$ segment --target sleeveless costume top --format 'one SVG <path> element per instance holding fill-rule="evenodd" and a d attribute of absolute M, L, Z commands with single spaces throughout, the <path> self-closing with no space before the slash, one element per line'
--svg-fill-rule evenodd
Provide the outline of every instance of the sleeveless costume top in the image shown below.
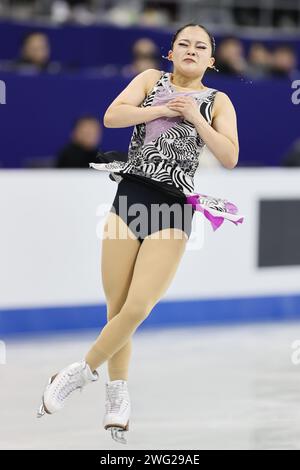
<path fill-rule="evenodd" d="M 148 122 L 135 125 L 128 148 L 128 162 L 122 162 L 115 160 L 100 164 L 90 163 L 90 167 L 100 170 L 109 171 L 112 179 L 119 183 L 127 175 L 133 175 L 148 179 L 161 188 L 178 194 L 187 195 L 192 194 L 194 190 L 194 176 L 199 164 L 199 158 L 205 144 L 197 132 L 193 124 L 179 116 L 174 118 L 162 117 Z M 199 111 L 210 124 L 211 122 L 211 110 L 217 90 L 210 88 L 198 91 L 179 92 L 174 90 L 170 81 L 170 73 L 162 71 L 161 77 L 139 107 L 162 105 L 178 96 L 187 95 L 194 97 L 198 103 Z M 97 160 L 101 160 L 101 155 L 98 155 Z"/>
<path fill-rule="evenodd" d="M 238 215 L 236 205 L 222 199 L 194 193 L 194 176 L 199 165 L 199 160 L 205 144 L 197 132 L 193 124 L 181 116 L 176 117 L 161 117 L 148 122 L 135 125 L 128 148 L 128 162 L 123 162 L 112 159 L 114 152 L 98 153 L 97 159 L 100 163 L 90 163 L 89 166 L 98 170 L 108 171 L 110 179 L 118 183 L 124 178 L 139 180 L 156 188 L 185 199 L 187 203 L 192 204 L 195 209 L 201 211 L 210 221 L 215 231 L 226 218 L 236 224 L 244 220 Z M 210 125 L 212 120 L 212 108 L 216 94 L 218 90 L 211 88 L 198 91 L 188 91 L 180 92 L 173 89 L 170 79 L 170 73 L 161 71 L 161 76 L 139 107 L 163 105 L 178 96 L 187 95 L 194 97 L 198 104 L 199 111 Z"/>

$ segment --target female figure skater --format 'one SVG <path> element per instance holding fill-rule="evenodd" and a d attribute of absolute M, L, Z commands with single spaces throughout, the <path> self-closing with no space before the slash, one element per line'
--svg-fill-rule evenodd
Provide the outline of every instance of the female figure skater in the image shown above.
<path fill-rule="evenodd" d="M 235 109 L 226 93 L 202 85 L 202 78 L 207 68 L 214 68 L 215 40 L 202 25 L 188 24 L 179 29 L 173 36 L 168 58 L 173 64 L 173 73 L 149 69 L 137 75 L 112 103 L 104 114 L 105 127 L 124 127 L 135 125 L 129 147 L 128 162 L 110 161 L 102 154 L 98 157 L 102 163 L 89 165 L 99 170 L 109 171 L 109 177 L 118 183 L 117 192 L 105 224 L 105 234 L 116 228 L 115 237 L 103 236 L 101 270 L 107 305 L 107 323 L 83 360 L 71 364 L 49 379 L 38 415 L 51 414 L 61 409 L 72 392 L 98 379 L 97 369 L 107 361 L 110 381 L 106 384 L 106 411 L 103 421 L 104 429 L 110 429 L 115 440 L 126 443 L 124 431 L 129 429 L 130 400 L 127 384 L 132 345 L 132 337 L 136 329 L 147 317 L 155 305 L 164 295 L 174 276 L 184 252 L 191 230 L 192 219 L 197 206 L 186 202 L 193 193 L 194 187 L 193 178 L 198 165 L 198 159 L 205 143 L 225 168 L 233 168 L 237 165 L 239 149 Z M 127 197 L 128 208 L 135 204 L 143 204 L 148 211 L 139 231 L 128 209 L 124 212 L 121 202 L 121 197 Z M 162 219 L 155 217 L 151 209 L 156 204 L 163 204 L 169 208 L 176 206 L 176 216 Z M 225 204 L 219 210 L 226 216 L 227 209 Z M 215 212 L 221 200 L 216 199 Z"/>

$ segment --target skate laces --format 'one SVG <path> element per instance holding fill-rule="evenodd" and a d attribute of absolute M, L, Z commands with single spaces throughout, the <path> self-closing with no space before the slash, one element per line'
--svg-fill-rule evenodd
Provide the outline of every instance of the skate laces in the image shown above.
<path fill-rule="evenodd" d="M 110 413 L 116 413 L 120 411 L 120 407 L 124 400 L 128 401 L 128 393 L 126 387 L 122 383 L 120 384 L 111 384 L 106 387 L 108 401 L 107 404 L 107 411 Z"/>
<path fill-rule="evenodd" d="M 67 399 L 71 392 L 75 391 L 77 389 L 81 389 L 85 383 L 84 379 L 81 375 L 82 370 L 82 366 L 78 367 L 73 371 L 66 371 L 59 379 L 55 388 L 55 392 L 59 401 L 62 402 Z"/>

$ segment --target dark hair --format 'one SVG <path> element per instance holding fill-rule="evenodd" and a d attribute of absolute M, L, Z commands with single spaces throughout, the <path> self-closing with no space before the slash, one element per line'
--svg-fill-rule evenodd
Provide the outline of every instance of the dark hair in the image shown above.
<path fill-rule="evenodd" d="M 214 37 L 212 35 L 203 25 L 194 23 L 189 23 L 183 26 L 175 32 L 172 38 L 171 43 L 171 49 L 173 49 L 174 43 L 178 36 L 180 32 L 184 30 L 186 28 L 192 26 L 197 26 L 201 28 L 206 32 L 209 37 L 212 51 L 211 55 L 212 57 L 215 55 L 216 45 Z"/>

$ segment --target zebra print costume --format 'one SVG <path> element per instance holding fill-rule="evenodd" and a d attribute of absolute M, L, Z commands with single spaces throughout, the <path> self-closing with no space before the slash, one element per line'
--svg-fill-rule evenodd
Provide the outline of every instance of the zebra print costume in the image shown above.
<path fill-rule="evenodd" d="M 179 115 L 173 118 L 162 117 L 146 123 L 138 124 L 134 127 L 128 150 L 128 162 L 101 160 L 101 154 L 98 159 L 105 163 L 90 163 L 90 167 L 110 172 L 110 178 L 118 183 L 125 177 L 138 177 L 158 185 L 161 189 L 165 189 L 171 192 L 187 196 L 194 192 L 194 176 L 199 164 L 199 158 L 205 144 L 192 124 Z M 189 95 L 194 97 L 199 105 L 199 110 L 207 122 L 211 124 L 212 107 L 217 90 L 210 88 L 201 91 L 179 92 L 173 89 L 170 79 L 170 73 L 161 71 L 162 75 L 140 106 L 144 107 L 164 104 L 179 95 Z"/>

